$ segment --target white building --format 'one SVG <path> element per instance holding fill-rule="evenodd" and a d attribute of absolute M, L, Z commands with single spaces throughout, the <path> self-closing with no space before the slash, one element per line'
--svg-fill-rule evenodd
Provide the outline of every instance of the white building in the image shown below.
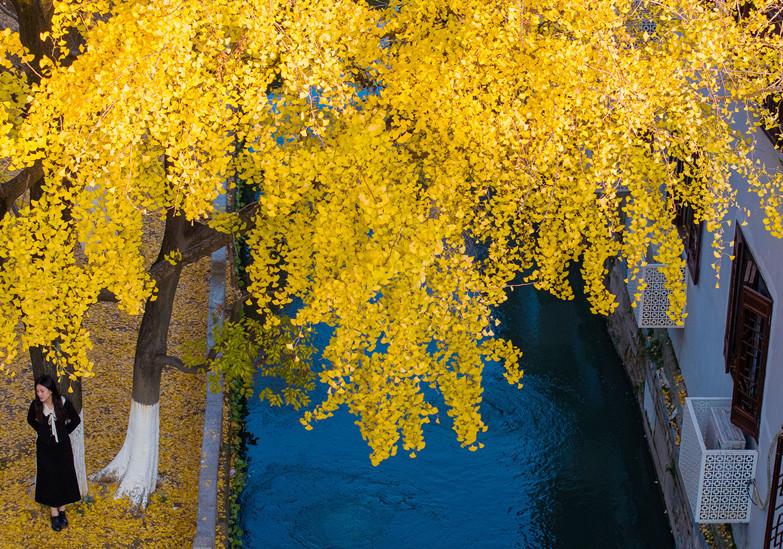
<path fill-rule="evenodd" d="M 683 327 L 668 327 L 668 334 L 690 398 L 683 408 L 682 437 L 678 453 L 679 471 L 686 490 L 694 521 L 698 523 L 731 523 L 735 542 L 740 549 L 783 549 L 783 433 L 783 245 L 783 240 L 773 237 L 765 227 L 757 195 L 749 193 L 741 177 L 736 177 L 733 183 L 738 192 L 739 207 L 730 212 L 732 226 L 725 238 L 734 240 L 733 258 L 723 257 L 719 281 L 711 264 L 715 261 L 710 233 L 694 225 L 684 236 L 688 258 L 687 317 Z M 771 169 L 782 169 L 783 155 L 764 132 L 757 131 L 757 149 L 760 159 Z M 744 443 L 744 450 L 736 450 Z M 689 421 L 695 426 L 689 430 Z"/>

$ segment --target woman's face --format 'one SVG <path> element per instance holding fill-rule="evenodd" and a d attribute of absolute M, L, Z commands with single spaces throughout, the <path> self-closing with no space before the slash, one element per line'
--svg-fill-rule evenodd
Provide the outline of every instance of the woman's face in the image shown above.
<path fill-rule="evenodd" d="M 48 389 L 42 385 L 36 385 L 36 392 L 37 396 L 41 402 L 45 402 L 49 400 L 51 396 L 52 392 Z"/>

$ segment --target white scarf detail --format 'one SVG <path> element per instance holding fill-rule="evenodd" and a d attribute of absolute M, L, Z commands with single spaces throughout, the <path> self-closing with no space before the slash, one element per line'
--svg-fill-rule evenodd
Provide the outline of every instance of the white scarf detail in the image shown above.
<path fill-rule="evenodd" d="M 44 404 L 43 409 L 44 416 L 46 416 L 56 443 L 59 443 L 57 431 L 56 426 L 56 417 L 55 412 L 53 408 L 49 408 Z"/>

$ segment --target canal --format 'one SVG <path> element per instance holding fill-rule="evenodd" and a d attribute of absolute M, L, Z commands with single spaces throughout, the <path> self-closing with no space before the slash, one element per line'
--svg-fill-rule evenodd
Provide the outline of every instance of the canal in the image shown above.
<path fill-rule="evenodd" d="M 411 460 L 405 452 L 374 467 L 369 463 L 369 451 L 349 413 L 338 414 L 307 431 L 297 421 L 300 414 L 290 409 L 270 408 L 253 398 L 249 405 L 248 428 L 258 440 L 248 451 L 249 472 L 242 500 L 241 524 L 246 548 L 380 549 L 499 548 L 552 549 L 668 549 L 674 546 L 631 388 L 604 328 L 604 319 L 591 314 L 583 298 L 565 302 L 522 286 L 498 312 L 506 336 L 523 350 L 524 386 L 520 391 L 506 384 L 499 366 L 488 365 L 484 376 L 485 388 L 481 411 L 489 430 L 482 439 L 486 447 L 473 453 L 459 447 L 446 420 L 425 426 L 426 448 Z"/>

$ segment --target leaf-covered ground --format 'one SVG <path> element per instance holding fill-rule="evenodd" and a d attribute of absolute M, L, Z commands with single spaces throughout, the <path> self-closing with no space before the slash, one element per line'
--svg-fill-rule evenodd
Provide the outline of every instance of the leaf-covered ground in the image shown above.
<path fill-rule="evenodd" d="M 24 548 L 148 548 L 190 547 L 195 534 L 200 450 L 205 396 L 205 377 L 168 370 L 163 373 L 160 404 L 160 449 L 158 486 L 145 512 L 133 512 L 126 500 L 114 500 L 114 486 L 102 486 L 90 482 L 89 493 L 83 501 L 67 508 L 70 526 L 61 532 L 54 532 L 49 525 L 49 509 L 34 502 L 35 460 L 35 434 L 26 422 L 26 413 L 34 393 L 29 360 L 24 357 L 15 365 L 16 377 L 0 376 L 0 523 L 0 545 L 3 549 Z M 132 367 L 139 316 L 133 317 L 121 312 L 112 304 L 97 304 L 91 308 L 87 322 L 95 344 L 91 357 L 95 364 L 95 377 L 83 381 L 86 466 L 88 475 L 107 465 L 120 449 L 126 433 L 132 382 Z M 186 342 L 204 338 L 207 317 L 209 262 L 207 258 L 185 269 L 177 295 L 169 338 L 170 349 L 175 355 Z"/>

